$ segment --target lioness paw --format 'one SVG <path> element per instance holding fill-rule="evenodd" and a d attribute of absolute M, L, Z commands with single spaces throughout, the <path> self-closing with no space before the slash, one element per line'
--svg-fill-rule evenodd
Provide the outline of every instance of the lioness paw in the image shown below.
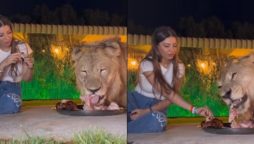
<path fill-rule="evenodd" d="M 109 106 L 108 105 L 107 110 L 119 110 L 120 108 L 117 103 L 113 102 L 111 102 Z"/>

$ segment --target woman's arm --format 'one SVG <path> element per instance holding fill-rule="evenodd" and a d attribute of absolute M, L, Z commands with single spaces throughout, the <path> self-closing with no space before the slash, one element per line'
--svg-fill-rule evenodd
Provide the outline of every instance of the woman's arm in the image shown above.
<path fill-rule="evenodd" d="M 162 95 L 167 97 L 169 100 L 169 102 L 172 102 L 181 107 L 192 112 L 193 113 L 195 113 L 205 117 L 213 117 L 213 115 L 211 111 L 206 107 L 195 108 L 194 112 L 193 110 L 193 106 L 189 103 L 184 100 L 179 94 L 172 90 L 173 91 L 169 94 L 168 94 L 164 91 L 162 91 Z M 147 79 L 155 89 L 155 90 L 160 91 L 161 89 L 160 85 L 155 85 L 154 80 L 154 73 L 152 72 L 144 72 L 144 74 Z M 163 107 L 161 106 L 163 105 L 159 106 L 160 104 L 157 106 L 157 108 L 155 104 L 155 110 Z"/>
<path fill-rule="evenodd" d="M 181 84 L 182 84 L 185 73 L 185 68 L 183 63 L 179 63 L 178 66 L 178 73 L 177 75 L 178 79 L 174 85 L 175 85 L 175 89 L 177 93 L 180 91 Z M 172 102 L 168 99 L 164 99 L 166 100 L 163 100 L 151 107 L 150 112 L 151 110 L 160 111 L 165 110 Z M 148 79 L 148 77 L 152 76 L 150 77 L 153 77 L 150 79 L 154 79 L 154 76 L 150 74 L 154 73 L 151 71 L 146 71 L 148 72 L 144 72 L 145 77 Z M 152 82 L 150 81 L 149 81 L 150 83 Z M 158 89 L 160 89 L 159 86 Z"/>
<path fill-rule="evenodd" d="M 142 116 L 152 111 L 160 111 L 164 110 L 173 102 L 180 106 L 185 108 L 186 109 L 191 109 L 192 106 L 184 101 L 182 100 L 180 96 L 178 96 L 179 98 L 174 99 L 168 98 L 173 96 L 169 95 L 171 96 L 168 95 L 164 92 L 162 92 L 162 95 L 167 97 L 167 99 L 163 100 L 149 108 L 143 109 L 136 109 L 132 111 L 131 115 L 131 119 L 133 120 L 137 119 Z M 155 89 L 157 91 L 161 90 L 160 89 L 160 85 L 156 86 L 154 86 L 154 76 L 153 72 L 149 72 L 151 71 L 147 72 L 144 72 L 145 77 L 146 77 L 151 84 Z M 179 103 L 179 99 L 180 97 L 180 102 Z M 171 95 L 173 92 L 172 90 L 172 92 Z"/>
<path fill-rule="evenodd" d="M 27 81 L 28 81 L 32 80 L 33 74 L 33 65 L 34 61 L 33 63 L 33 58 L 27 57 L 29 58 L 26 58 L 24 59 L 23 68 L 24 71 L 23 72 L 22 80 Z"/>
<path fill-rule="evenodd" d="M 3 62 L 1 62 L 0 65 L 0 79 L 1 81 L 4 71 L 5 67 L 5 63 Z"/>
<path fill-rule="evenodd" d="M 169 94 L 168 94 L 164 91 L 162 91 L 162 95 L 167 97 L 168 99 L 168 103 L 172 102 L 187 110 L 190 110 L 192 107 L 192 105 L 185 101 L 176 93 L 172 90 L 173 91 Z M 154 88 L 157 91 L 161 91 L 161 89 L 160 85 L 155 85 L 154 78 L 154 72 L 145 72 L 143 73 L 147 79 Z M 160 104 L 159 102 L 159 104 L 154 106 L 153 108 L 152 106 L 152 109 L 157 110 L 165 106 L 166 106 L 167 103 L 162 101 L 164 103 Z"/>
<path fill-rule="evenodd" d="M 0 63 L 0 79 L 2 79 L 3 74 L 6 68 L 7 67 L 12 64 L 15 63 L 16 63 L 21 60 L 21 56 L 20 53 L 15 53 L 10 55 Z"/>
<path fill-rule="evenodd" d="M 165 110 L 172 102 L 168 99 L 164 99 L 166 100 L 163 100 L 152 106 L 149 111 L 160 111 Z"/>

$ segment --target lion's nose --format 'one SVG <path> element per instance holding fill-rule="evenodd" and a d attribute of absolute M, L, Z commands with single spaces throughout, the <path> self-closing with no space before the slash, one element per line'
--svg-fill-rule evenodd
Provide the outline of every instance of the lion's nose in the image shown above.
<path fill-rule="evenodd" d="M 232 90 L 231 89 L 225 93 L 222 97 L 225 98 L 231 99 L 231 94 Z"/>
<path fill-rule="evenodd" d="M 100 89 L 100 87 L 99 88 L 91 89 L 87 89 L 94 94 L 96 92 Z"/>

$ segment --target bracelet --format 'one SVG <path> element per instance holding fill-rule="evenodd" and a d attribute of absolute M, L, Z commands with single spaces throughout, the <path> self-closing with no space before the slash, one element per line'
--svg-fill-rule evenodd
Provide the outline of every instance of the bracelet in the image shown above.
<path fill-rule="evenodd" d="M 199 110 L 195 107 L 193 107 L 191 112 L 193 113 L 191 114 L 198 114 L 197 110 Z"/>

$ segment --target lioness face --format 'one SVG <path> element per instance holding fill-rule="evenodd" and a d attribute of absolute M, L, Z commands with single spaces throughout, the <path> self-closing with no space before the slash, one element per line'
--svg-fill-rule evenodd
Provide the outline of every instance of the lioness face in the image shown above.
<path fill-rule="evenodd" d="M 126 106 L 126 84 L 125 86 L 126 81 L 125 76 L 127 71 L 126 66 L 124 47 L 120 43 L 118 40 L 111 39 L 106 41 L 95 43 L 85 44 L 79 47 L 74 48 L 72 52 L 72 60 L 74 61 L 74 65 L 76 78 L 76 82 L 77 86 L 81 93 L 81 100 L 84 101 L 87 107 L 96 108 L 94 107 L 101 108 L 106 107 L 114 103 L 115 103 L 121 106 Z"/>
<path fill-rule="evenodd" d="M 95 51 L 97 52 L 88 53 L 84 53 L 79 60 L 77 64 L 78 68 L 76 69 L 76 73 L 77 79 L 80 85 L 81 93 L 84 95 L 90 95 L 98 97 L 98 103 L 100 104 L 104 103 L 105 100 L 107 96 L 107 92 L 110 86 L 109 84 L 113 83 L 114 79 L 117 74 L 118 70 L 118 63 L 111 57 L 105 54 L 101 51 Z"/>
<path fill-rule="evenodd" d="M 226 104 L 230 106 L 230 108 L 233 108 L 237 110 L 239 114 L 242 114 L 246 112 L 250 109 L 251 105 L 251 99 L 253 99 L 254 93 L 253 89 L 254 85 L 254 64 L 250 63 L 243 63 L 238 61 L 231 64 L 225 69 L 223 74 L 222 74 L 221 78 L 218 82 L 219 89 L 220 93 L 220 95 Z"/>
<path fill-rule="evenodd" d="M 101 57 L 101 54 L 97 53 L 92 53 L 94 54 L 84 54 L 80 59 L 77 65 L 79 65 L 79 66 L 76 70 L 76 75 L 78 80 L 81 85 L 81 91 L 86 95 L 95 95 L 99 96 L 100 103 L 101 102 L 103 102 L 105 98 L 107 90 L 109 86 L 108 84 L 112 83 L 114 79 L 115 74 L 113 73 L 117 71 L 117 64 L 109 57 Z"/>

